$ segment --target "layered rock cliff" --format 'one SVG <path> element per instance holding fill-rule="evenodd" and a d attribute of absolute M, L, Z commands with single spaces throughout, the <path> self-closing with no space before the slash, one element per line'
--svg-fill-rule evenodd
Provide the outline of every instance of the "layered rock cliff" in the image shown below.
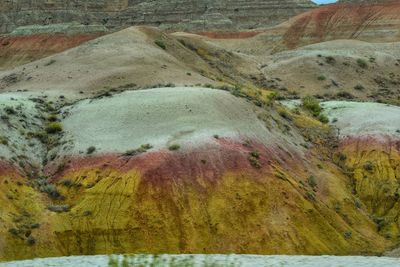
<path fill-rule="evenodd" d="M 160 26 L 167 29 L 203 30 L 208 29 L 248 29 L 275 25 L 295 15 L 308 10 L 315 5 L 309 0 L 287 0 L 281 1 L 271 0 L 265 1 L 221 0 L 216 1 L 204 0 L 200 1 L 186 0 L 161 1 L 125 0 L 101 1 L 76 1 L 45 0 L 37 1 L 9 0 L 0 7 L 0 33 L 9 32 L 19 26 L 37 24 L 62 23 L 76 21 L 85 24 L 101 24 L 113 29 L 133 25 L 147 25 Z"/>

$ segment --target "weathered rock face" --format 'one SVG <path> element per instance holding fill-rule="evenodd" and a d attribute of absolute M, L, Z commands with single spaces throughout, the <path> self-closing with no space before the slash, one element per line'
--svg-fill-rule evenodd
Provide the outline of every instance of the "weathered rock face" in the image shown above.
<path fill-rule="evenodd" d="M 395 42 L 399 40 L 400 10 L 400 2 L 382 1 L 375 4 L 349 4 L 357 2 L 348 0 L 348 4 L 340 4 L 324 6 L 299 15 L 278 26 L 275 30 L 280 33 L 273 35 L 274 37 L 282 35 L 282 47 L 291 49 L 297 47 L 330 40 L 347 39 L 354 39 L 372 42 Z M 267 36 L 275 33 L 273 31 L 265 33 L 265 38 L 272 38 Z M 373 3 L 372 1 L 367 3 Z"/>
<path fill-rule="evenodd" d="M 199 30 L 204 29 L 245 29 L 270 26 L 280 23 L 292 16 L 308 10 L 315 5 L 309 0 L 285 0 L 281 1 L 273 0 L 264 1 L 220 0 L 216 1 L 204 0 L 200 1 L 188 0 L 158 1 L 129 0 L 97 1 L 90 0 L 80 1 L 43 0 L 37 1 L 9 0 L 0 7 L 0 33 L 9 32 L 19 26 L 37 24 L 61 23 L 75 21 L 87 24 L 101 24 L 113 29 L 133 25 L 154 25 L 169 29 Z"/>

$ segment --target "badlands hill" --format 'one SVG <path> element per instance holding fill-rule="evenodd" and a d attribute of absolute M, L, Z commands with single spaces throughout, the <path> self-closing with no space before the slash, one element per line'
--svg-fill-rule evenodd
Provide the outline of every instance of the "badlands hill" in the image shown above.
<path fill-rule="evenodd" d="M 330 40 L 345 39 L 354 39 L 373 42 L 388 42 L 399 41 L 400 37 L 399 24 L 400 26 L 400 3 L 397 1 L 371 1 L 371 2 L 360 4 L 337 4 L 324 6 L 299 15 L 278 26 L 279 32 L 283 33 L 282 45 L 288 48 L 292 48 L 301 46 Z"/>
<path fill-rule="evenodd" d="M 259 1 L 227 0 L 208 1 L 210 0 L 194 1 L 186 0 L 152 1 L 141 0 L 137 1 L 120 0 L 106 1 L 42 1 L 11 0 L 4 3 L 0 8 L 0 33 L 10 32 L 19 26 L 37 24 L 42 25 L 75 21 L 86 25 L 90 24 L 103 25 L 111 29 L 120 29 L 128 26 L 137 25 L 158 26 L 165 29 L 200 30 L 218 29 L 222 30 L 249 29 L 260 27 L 272 26 L 284 21 L 292 16 L 310 9 L 316 5 L 310 0 L 277 0 Z"/>
<path fill-rule="evenodd" d="M 369 55 L 377 50 L 388 56 L 375 56 L 376 64 L 391 64 L 390 57 L 396 58 L 396 44 L 381 45 L 378 49 L 370 44 L 354 42 L 355 51 L 346 53 L 350 43 L 325 43 L 271 56 L 258 57 L 225 49 L 211 39 L 190 34 L 166 34 L 154 28 L 134 27 L 89 41 L 76 47 L 40 60 L 1 72 L 1 108 L 0 183 L 1 215 L 0 237 L 1 259 L 13 259 L 80 254 L 135 253 L 231 253 L 270 254 L 380 254 L 397 246 L 400 228 L 398 224 L 399 130 L 399 107 L 378 104 L 326 102 L 324 116 L 314 101 L 292 110 L 275 102 L 276 94 L 265 86 L 269 74 L 283 75 L 279 69 L 295 73 L 301 70 L 299 61 L 331 70 L 324 75 L 333 75 L 348 60 L 352 71 L 368 73 L 372 63 L 368 61 L 368 69 L 363 69 L 351 55 Z M 365 95 L 355 95 L 359 100 L 368 95 L 367 89 Z M 367 112 L 372 119 L 361 120 Z"/>
<path fill-rule="evenodd" d="M 92 97 L 110 91 L 119 91 L 130 88 L 139 88 L 158 87 L 162 85 L 202 85 L 220 87 L 241 85 L 250 88 L 259 88 L 272 89 L 282 96 L 294 98 L 312 95 L 318 98 L 335 99 L 358 99 L 379 101 L 389 103 L 399 103 L 400 63 L 400 48 L 398 43 L 368 43 L 359 41 L 343 40 L 331 41 L 273 54 L 266 52 L 239 51 L 222 46 L 228 43 L 254 45 L 254 38 L 224 41 L 184 33 L 166 34 L 155 28 L 143 27 L 134 27 L 95 39 L 70 50 L 17 67 L 0 72 L 0 88 L 7 91 L 16 91 L 25 90 L 56 95 L 61 94 L 65 97 L 74 99 L 86 96 Z"/>
<path fill-rule="evenodd" d="M 362 128 L 353 115 L 361 116 L 367 107 L 362 105 L 343 110 L 338 104 L 330 104 L 339 120 L 337 126 L 343 131 L 338 140 L 333 139 L 329 127 L 308 116 L 306 110 L 292 112 L 281 106 L 256 106 L 247 100 L 219 90 L 204 88 L 160 88 L 126 92 L 98 99 L 87 99 L 57 110 L 43 97 L 36 98 L 14 93 L 1 95 L 3 128 L 0 196 L 2 201 L 1 259 L 10 259 L 77 254 L 129 253 L 208 253 L 295 254 L 372 254 L 384 252 L 396 243 L 398 233 L 396 199 L 396 167 L 399 161 L 397 122 L 387 129 L 384 118 L 368 122 L 381 130 Z M 376 105 L 373 110 L 385 114 L 386 119 L 397 118 L 399 108 Z"/>
<path fill-rule="evenodd" d="M 400 47 L 395 36 L 398 13 L 389 13 L 388 5 L 342 5 L 320 7 L 293 18 L 252 38 L 220 39 L 217 33 L 199 35 L 183 32 L 169 33 L 154 27 L 137 26 L 110 33 L 103 27 L 75 24 L 23 27 L 1 38 L 0 65 L 0 260 L 72 255 L 138 253 L 163 253 L 331 255 L 380 255 L 398 247 L 400 243 L 399 205 L 400 153 Z M 53 14 L 48 21 L 81 18 L 77 9 L 86 11 L 90 24 L 105 14 L 111 18 L 103 23 L 110 28 L 137 22 L 121 19 L 137 7 L 153 10 L 164 19 L 159 26 L 167 28 L 183 17 L 182 5 L 174 5 L 175 14 L 168 16 L 172 1 L 155 10 L 152 2 L 130 4 L 124 1 L 74 3 L 62 1 L 36 2 L 26 6 L 11 0 L 2 7 L 12 29 L 20 14 L 31 14 L 34 19 L 45 14 Z M 333 25 L 323 32 L 321 40 L 312 36 L 324 9 L 344 18 L 335 24 L 341 35 L 331 35 Z M 353 22 L 342 6 L 353 12 L 355 8 L 368 7 L 375 11 L 380 6 L 387 13 L 360 25 Z M 244 13 L 258 9 L 255 19 L 267 26 L 265 9 L 275 2 L 274 12 L 279 12 L 283 1 L 265 1 L 266 5 L 251 1 Z M 252 20 L 242 20 L 241 11 L 233 9 L 229 29 L 252 26 Z M 310 18 L 294 44 L 286 41 L 288 36 L 295 36 L 295 24 L 303 16 Z M 215 0 L 206 7 L 212 25 L 224 25 L 214 11 L 219 9 Z M 363 17 L 363 10 L 353 13 L 355 21 Z M 303 1 L 286 1 L 291 5 L 309 5 Z M 204 11 L 198 0 L 193 6 Z M 379 41 L 374 35 L 386 37 Z M 121 21 L 115 24 L 117 13 Z M 364 33 L 351 36 L 349 32 Z M 196 17 L 197 12 L 187 14 Z"/>

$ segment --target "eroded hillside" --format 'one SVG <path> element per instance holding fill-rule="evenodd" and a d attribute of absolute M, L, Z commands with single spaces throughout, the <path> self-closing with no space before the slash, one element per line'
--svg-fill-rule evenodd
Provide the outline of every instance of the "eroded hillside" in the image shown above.
<path fill-rule="evenodd" d="M 3 160 L 1 189 L 2 199 L 5 204 L 2 209 L 2 259 L 11 259 L 53 255 L 150 252 L 155 253 L 227 253 L 231 252 L 265 254 L 340 254 L 379 253 L 390 247 L 396 240 L 385 240 L 370 215 L 370 206 L 355 194 L 352 180 L 330 153 L 331 134 L 329 127 L 308 116 L 306 111 L 291 112 L 278 105 L 258 107 L 247 100 L 233 96 L 229 92 L 203 88 L 160 88 L 140 91 L 127 92 L 92 100 L 83 100 L 59 110 L 43 120 L 35 138 L 41 141 L 31 146 L 46 148 L 37 172 L 30 176 L 28 170 L 11 162 L 7 157 Z M 2 147 L 13 146 L 11 142 Z"/>
<path fill-rule="evenodd" d="M 400 226 L 398 222 L 400 165 L 400 88 L 400 52 L 398 43 L 374 43 L 357 40 L 335 40 L 289 49 L 316 41 L 312 38 L 294 45 L 283 44 L 283 29 L 300 17 L 250 38 L 254 32 L 243 32 L 244 39 L 213 39 L 213 34 L 169 33 L 150 27 L 133 27 L 109 34 L 97 31 L 81 35 L 31 32 L 35 27 L 20 28 L 15 35 L 2 38 L 0 85 L 0 260 L 70 255 L 125 253 L 211 253 L 339 255 L 379 255 L 398 246 Z M 392 22 L 397 23 L 395 15 L 384 26 L 361 31 L 367 35 L 371 30 L 388 37 L 393 31 Z M 351 30 L 341 20 L 337 27 L 353 31 L 360 25 L 350 22 Z M 42 31 L 67 25 L 38 27 Z M 379 101 L 387 104 L 365 103 L 360 101 Z M 311 11 L 338 7 L 332 5 Z M 316 42 L 330 40 L 324 37 Z"/>

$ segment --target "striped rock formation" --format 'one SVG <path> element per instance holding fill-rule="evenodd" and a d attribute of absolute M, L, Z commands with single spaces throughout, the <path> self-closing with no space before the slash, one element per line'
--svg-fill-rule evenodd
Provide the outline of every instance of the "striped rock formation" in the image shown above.
<path fill-rule="evenodd" d="M 97 99 L 83 100 L 60 110 L 57 118 L 50 116 L 51 106 L 43 97 L 27 100 L 11 95 L 3 97 L 3 105 L 8 107 L 15 102 L 15 111 L 7 115 L 10 122 L 19 121 L 20 116 L 43 118 L 42 123 L 33 121 L 47 131 L 47 135 L 34 128 L 32 133 L 18 129 L 7 131 L 6 142 L 0 147 L 3 158 L 0 173 L 0 196 L 2 203 L 0 210 L 0 259 L 13 259 L 78 254 L 131 253 L 227 253 L 274 254 L 353 254 L 382 252 L 393 243 L 377 233 L 375 222 L 370 219 L 367 205 L 359 204 L 352 191 L 352 183 L 341 169 L 330 160 L 329 150 L 324 148 L 323 139 L 330 129 L 302 113 L 286 113 L 279 107 L 259 108 L 242 98 L 238 98 L 224 91 L 201 88 L 160 88 L 147 90 L 127 92 Z M 18 157 L 25 149 L 27 157 Z M 28 138 L 14 138 L 22 134 Z M 26 139 L 28 143 L 17 143 Z"/>
<path fill-rule="evenodd" d="M 292 16 L 308 10 L 315 6 L 310 0 L 290 0 L 278 1 L 274 0 L 264 1 L 223 0 L 215 1 L 206 0 L 200 1 L 183 0 L 165 1 L 148 1 L 144 0 L 134 1 L 123 0 L 103 1 L 63 1 L 59 0 L 51 1 L 42 1 L 9 0 L 0 7 L 0 33 L 9 32 L 20 26 L 35 24 L 63 23 L 75 21 L 85 24 L 95 24 L 104 25 L 112 29 L 120 29 L 124 27 L 135 25 L 145 25 L 160 26 L 164 28 L 177 30 L 182 29 L 194 30 L 215 29 L 221 29 L 230 30 L 272 26 L 284 21 Z"/>

